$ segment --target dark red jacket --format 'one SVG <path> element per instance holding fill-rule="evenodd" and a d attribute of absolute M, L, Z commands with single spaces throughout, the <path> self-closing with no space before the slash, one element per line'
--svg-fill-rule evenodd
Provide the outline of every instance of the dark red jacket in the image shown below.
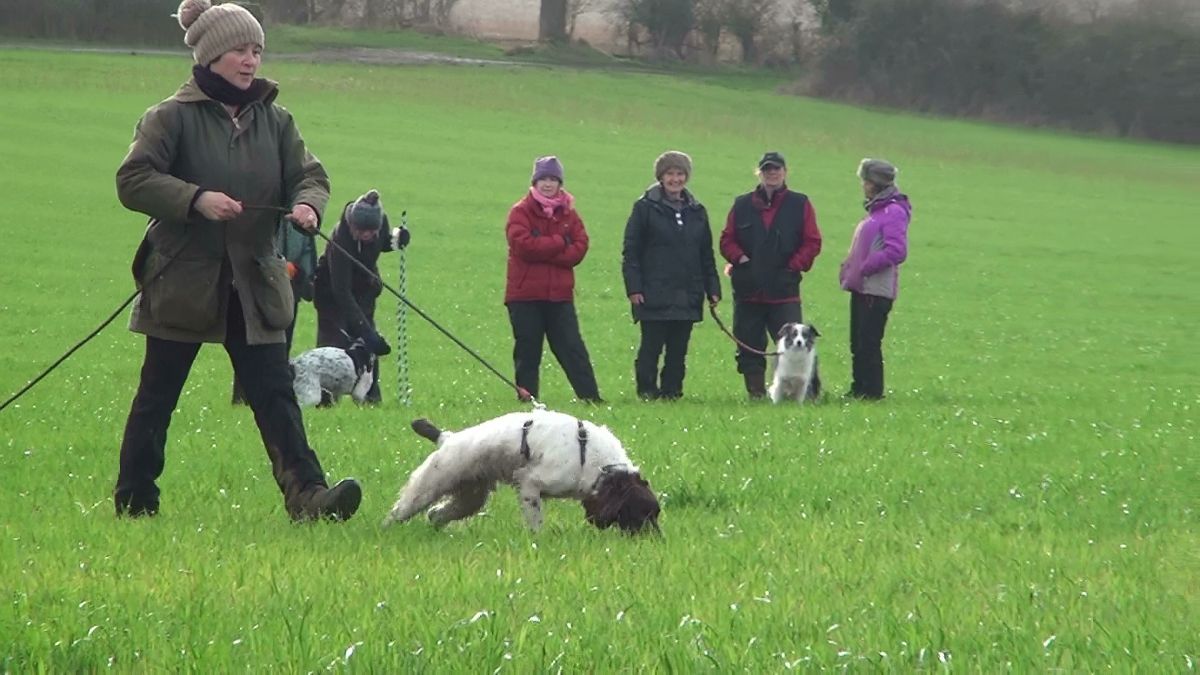
<path fill-rule="evenodd" d="M 547 217 L 542 208 L 531 195 L 527 194 L 509 211 L 506 229 L 508 245 L 508 259 L 505 301 L 572 301 L 574 286 L 573 268 L 581 262 L 587 253 L 589 241 L 584 225 L 574 208 L 558 208 L 551 217 Z"/>

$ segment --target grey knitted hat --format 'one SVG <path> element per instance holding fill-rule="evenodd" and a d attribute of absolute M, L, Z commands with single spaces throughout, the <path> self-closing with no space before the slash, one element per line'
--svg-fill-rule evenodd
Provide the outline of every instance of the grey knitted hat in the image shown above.
<path fill-rule="evenodd" d="M 209 0 L 183 0 L 174 15 L 185 32 L 184 43 L 192 49 L 195 62 L 202 65 L 207 65 L 218 59 L 222 54 L 241 45 L 250 43 L 265 47 L 265 36 L 262 26 L 250 11 L 238 4 L 227 2 L 213 6 Z"/>
<path fill-rule="evenodd" d="M 680 170 L 690 178 L 692 171 L 692 160 L 688 154 L 678 151 L 666 151 L 657 158 L 654 165 L 655 178 L 661 180 L 662 176 L 670 169 L 676 169 Z"/>
<path fill-rule="evenodd" d="M 894 184 L 899 169 L 889 162 L 881 159 L 864 158 L 860 162 L 856 175 L 862 180 L 870 182 L 878 187 L 886 187 Z"/>
<path fill-rule="evenodd" d="M 371 189 L 350 205 L 348 216 L 348 220 L 351 227 L 357 230 L 377 230 L 382 226 L 383 208 L 379 198 L 378 190 Z"/>

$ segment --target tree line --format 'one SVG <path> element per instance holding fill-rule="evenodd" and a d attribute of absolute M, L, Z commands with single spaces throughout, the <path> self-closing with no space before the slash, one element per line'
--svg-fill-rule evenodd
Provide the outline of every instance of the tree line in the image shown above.
<path fill-rule="evenodd" d="M 628 53 L 648 59 L 711 63 L 731 57 L 755 66 L 795 68 L 803 74 L 793 88 L 794 92 L 925 112 L 967 116 L 1177 142 L 1200 143 L 1200 0 L 1131 0 L 1125 11 L 1103 10 L 1101 0 L 1078 0 L 1073 6 L 1089 8 L 1083 16 L 1066 16 L 1059 6 L 1036 0 L 614 0 L 540 0 L 539 33 L 545 41 L 568 41 L 581 12 L 604 11 Z M 180 46 L 180 29 L 162 18 L 174 12 L 179 0 L 6 0 L 0 4 L 0 33 L 11 36 L 70 41 Z M 364 23 L 383 26 L 436 26 L 445 30 L 456 0 L 362 0 L 354 5 Z M 270 22 L 319 23 L 344 20 L 349 0 L 261 0 L 245 3 Z"/>

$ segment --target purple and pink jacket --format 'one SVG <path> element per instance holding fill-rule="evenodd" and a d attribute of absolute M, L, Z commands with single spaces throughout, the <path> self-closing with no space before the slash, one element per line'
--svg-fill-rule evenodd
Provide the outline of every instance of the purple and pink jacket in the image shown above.
<path fill-rule="evenodd" d="M 840 269 L 840 284 L 844 290 L 894 299 L 898 294 L 899 265 L 907 258 L 907 231 L 911 216 L 911 206 L 906 195 L 896 193 L 869 206 L 867 216 L 857 225 L 848 254 Z"/>

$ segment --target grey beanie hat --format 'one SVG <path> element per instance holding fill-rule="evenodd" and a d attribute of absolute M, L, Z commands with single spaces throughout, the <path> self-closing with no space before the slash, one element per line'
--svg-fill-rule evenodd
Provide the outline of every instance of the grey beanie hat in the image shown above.
<path fill-rule="evenodd" d="M 864 158 L 860 162 L 857 171 L 857 176 L 862 180 L 870 182 L 878 187 L 886 187 L 894 184 L 899 169 L 889 162 L 881 159 Z"/>
<path fill-rule="evenodd" d="M 688 154 L 678 151 L 666 151 L 657 158 L 654 165 L 655 178 L 661 180 L 662 176 L 670 169 L 677 169 L 683 172 L 690 178 L 692 173 L 692 160 Z"/>
<path fill-rule="evenodd" d="M 351 227 L 357 230 L 377 230 L 381 227 L 383 219 L 383 207 L 380 201 L 378 190 L 371 189 L 352 203 L 348 210 L 347 219 Z"/>
<path fill-rule="evenodd" d="M 182 0 L 175 15 L 181 27 L 186 31 L 184 41 L 187 46 L 192 48 L 195 62 L 201 65 L 207 65 L 218 59 L 221 55 L 241 45 L 250 43 L 265 47 L 265 36 L 262 26 L 250 11 L 238 4 L 229 2 L 213 6 L 209 0 Z"/>

